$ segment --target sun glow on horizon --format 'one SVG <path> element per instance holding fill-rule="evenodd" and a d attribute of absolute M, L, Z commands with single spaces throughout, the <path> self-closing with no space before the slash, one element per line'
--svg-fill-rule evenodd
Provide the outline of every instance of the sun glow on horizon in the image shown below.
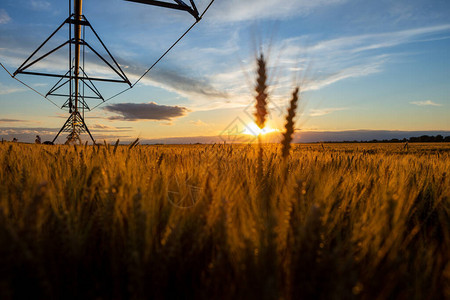
<path fill-rule="evenodd" d="M 250 123 L 248 123 L 245 127 L 245 131 L 244 129 L 243 134 L 246 134 L 255 136 L 262 135 L 274 132 L 278 132 L 280 130 L 272 128 L 268 123 L 263 129 L 262 127 L 262 129 L 257 126 L 256 123 L 252 122 Z"/>

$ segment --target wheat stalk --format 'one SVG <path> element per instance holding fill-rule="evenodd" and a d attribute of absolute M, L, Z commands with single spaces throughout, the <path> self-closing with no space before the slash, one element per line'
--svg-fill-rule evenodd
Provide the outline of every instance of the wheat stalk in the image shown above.
<path fill-rule="evenodd" d="M 300 88 L 297 86 L 293 91 L 289 109 L 288 108 L 288 113 L 286 117 L 286 122 L 285 127 L 286 131 L 284 132 L 283 137 L 282 146 L 283 144 L 282 153 L 282 157 L 286 159 L 289 155 L 290 147 L 291 149 L 292 136 L 294 132 L 294 120 L 298 104 L 299 94 Z"/>
<path fill-rule="evenodd" d="M 267 113 L 268 113 L 267 108 L 267 100 L 268 96 L 267 89 L 268 88 L 267 83 L 267 76 L 266 67 L 267 63 L 265 59 L 263 54 L 261 53 L 257 60 L 257 83 L 255 87 L 256 94 L 255 99 L 256 97 L 256 110 L 255 114 L 256 120 L 255 122 L 259 128 L 263 129 L 265 124 Z"/>
<path fill-rule="evenodd" d="M 128 148 L 131 149 L 139 144 L 139 138 L 137 138 L 137 139 L 130 144 L 129 144 Z"/>
<path fill-rule="evenodd" d="M 267 63 L 262 52 L 256 60 L 257 64 L 257 76 L 255 89 L 256 93 L 255 97 L 256 101 L 255 123 L 260 129 L 264 129 L 267 113 L 267 101 L 268 97 L 267 88 L 268 90 L 267 81 L 267 74 L 266 67 Z M 259 151 L 258 156 L 258 176 L 262 179 L 263 169 L 263 153 L 261 137 L 261 132 L 258 136 Z"/>

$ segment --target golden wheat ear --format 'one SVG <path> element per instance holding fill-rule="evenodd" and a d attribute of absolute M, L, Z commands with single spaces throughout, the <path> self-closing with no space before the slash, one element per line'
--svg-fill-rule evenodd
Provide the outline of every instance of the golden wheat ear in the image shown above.
<path fill-rule="evenodd" d="M 256 120 L 255 122 L 259 128 L 263 129 L 265 124 L 267 113 L 268 113 L 267 108 L 267 103 L 268 95 L 267 88 L 268 90 L 267 81 L 267 69 L 266 71 L 267 62 L 262 52 L 257 59 L 257 80 L 255 88 L 256 94 L 255 98 L 256 100 L 256 110 L 255 114 Z"/>
<path fill-rule="evenodd" d="M 263 129 L 265 125 L 266 117 L 268 113 L 267 108 L 268 93 L 267 76 L 267 62 L 262 52 L 256 60 L 257 65 L 256 76 L 255 96 L 256 102 L 255 122 L 257 126 L 261 129 Z M 259 134 L 258 137 L 259 152 L 258 153 L 258 177 L 262 178 L 263 170 L 263 151 L 261 138 L 261 134 Z"/>
<path fill-rule="evenodd" d="M 296 114 L 296 110 L 298 106 L 298 104 L 300 88 L 297 86 L 293 91 L 289 109 L 288 108 L 288 113 L 286 117 L 285 131 L 283 135 L 282 146 L 283 146 L 282 151 L 282 157 L 286 159 L 289 155 L 290 147 L 291 149 L 292 136 L 294 132 L 294 119 Z"/>

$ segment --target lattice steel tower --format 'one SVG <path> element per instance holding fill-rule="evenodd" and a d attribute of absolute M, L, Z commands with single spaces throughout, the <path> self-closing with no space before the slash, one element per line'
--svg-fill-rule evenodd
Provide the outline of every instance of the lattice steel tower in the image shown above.
<path fill-rule="evenodd" d="M 71 10 L 72 5 L 70 0 L 69 1 L 69 17 L 37 48 L 14 73 L 14 76 L 21 74 L 35 75 L 53 77 L 59 78 L 56 84 L 49 90 L 45 96 L 65 97 L 67 99 L 61 108 L 68 108 L 70 115 L 65 123 L 53 140 L 54 143 L 59 135 L 64 132 L 69 132 L 66 143 L 81 142 L 80 137 L 80 133 L 87 133 L 95 144 L 95 142 L 84 120 L 84 113 L 85 109 L 90 110 L 86 99 L 97 99 L 105 101 L 102 95 L 94 84 L 95 81 L 126 83 L 131 87 L 131 83 L 119 65 L 82 12 L 82 0 L 75 0 L 73 4 L 73 14 Z M 64 75 L 48 73 L 40 73 L 27 70 L 40 61 L 67 45 L 69 45 L 69 69 Z M 85 46 L 118 75 L 118 79 L 98 78 L 88 76 L 84 69 L 84 56 Z M 65 24 L 69 24 L 69 39 L 55 48 L 44 54 L 36 58 L 34 58 L 41 48 L 51 40 L 55 35 Z M 86 28 L 89 28 L 109 56 L 110 61 L 104 57 L 96 50 L 84 39 Z M 91 92 L 91 96 L 86 96 L 84 92 L 85 88 Z"/>
<path fill-rule="evenodd" d="M 98 99 L 105 102 L 105 100 L 93 82 L 97 81 L 121 83 L 127 83 L 131 89 L 140 79 L 132 85 L 126 75 L 87 19 L 82 13 L 82 0 L 74 0 L 72 14 L 72 0 L 69 0 L 69 17 L 37 48 L 13 74 L 13 78 L 18 74 L 23 74 L 44 76 L 60 78 L 44 97 L 52 96 L 68 98 L 61 108 L 68 108 L 70 114 L 66 122 L 55 137 L 52 142 L 55 142 L 59 135 L 63 132 L 69 133 L 67 137 L 67 143 L 81 142 L 80 133 L 87 133 L 95 145 L 95 141 L 90 132 L 84 120 L 84 111 L 90 109 L 87 103 L 87 99 Z M 68 55 L 69 63 L 69 69 L 64 75 L 31 71 L 28 69 L 40 61 L 67 45 L 69 45 L 69 51 Z M 189 0 L 191 6 L 180 0 L 173 0 L 173 3 L 155 0 L 124 0 L 127 1 L 179 10 L 187 12 L 195 18 L 196 22 L 141 76 L 141 78 L 161 59 L 165 56 L 180 39 L 198 22 L 209 7 L 215 1 L 212 0 L 205 11 L 200 15 L 193 0 Z M 85 54 L 86 47 L 93 53 L 118 76 L 117 79 L 91 77 L 87 75 L 84 68 Z M 68 40 L 46 53 L 35 58 L 44 45 L 46 45 L 65 24 L 69 24 L 69 36 Z M 105 58 L 88 43 L 85 39 L 86 28 L 90 29 L 107 54 Z M 85 88 L 90 91 L 91 95 L 85 95 Z M 63 88 L 68 92 L 62 92 Z"/>

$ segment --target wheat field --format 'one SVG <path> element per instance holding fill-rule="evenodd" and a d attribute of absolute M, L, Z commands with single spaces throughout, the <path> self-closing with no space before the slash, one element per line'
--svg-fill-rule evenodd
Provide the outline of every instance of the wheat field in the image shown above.
<path fill-rule="evenodd" d="M 1 143 L 0 152 L 0 299 L 23 298 L 31 292 L 39 299 L 193 299 L 444 299 L 450 296 L 450 144 L 410 144 L 407 148 L 402 144 L 309 144 L 293 145 L 289 159 L 283 159 L 280 145 L 263 145 L 262 173 L 258 172 L 258 145 L 214 145 L 148 146 L 142 145 L 56 146 Z"/>

